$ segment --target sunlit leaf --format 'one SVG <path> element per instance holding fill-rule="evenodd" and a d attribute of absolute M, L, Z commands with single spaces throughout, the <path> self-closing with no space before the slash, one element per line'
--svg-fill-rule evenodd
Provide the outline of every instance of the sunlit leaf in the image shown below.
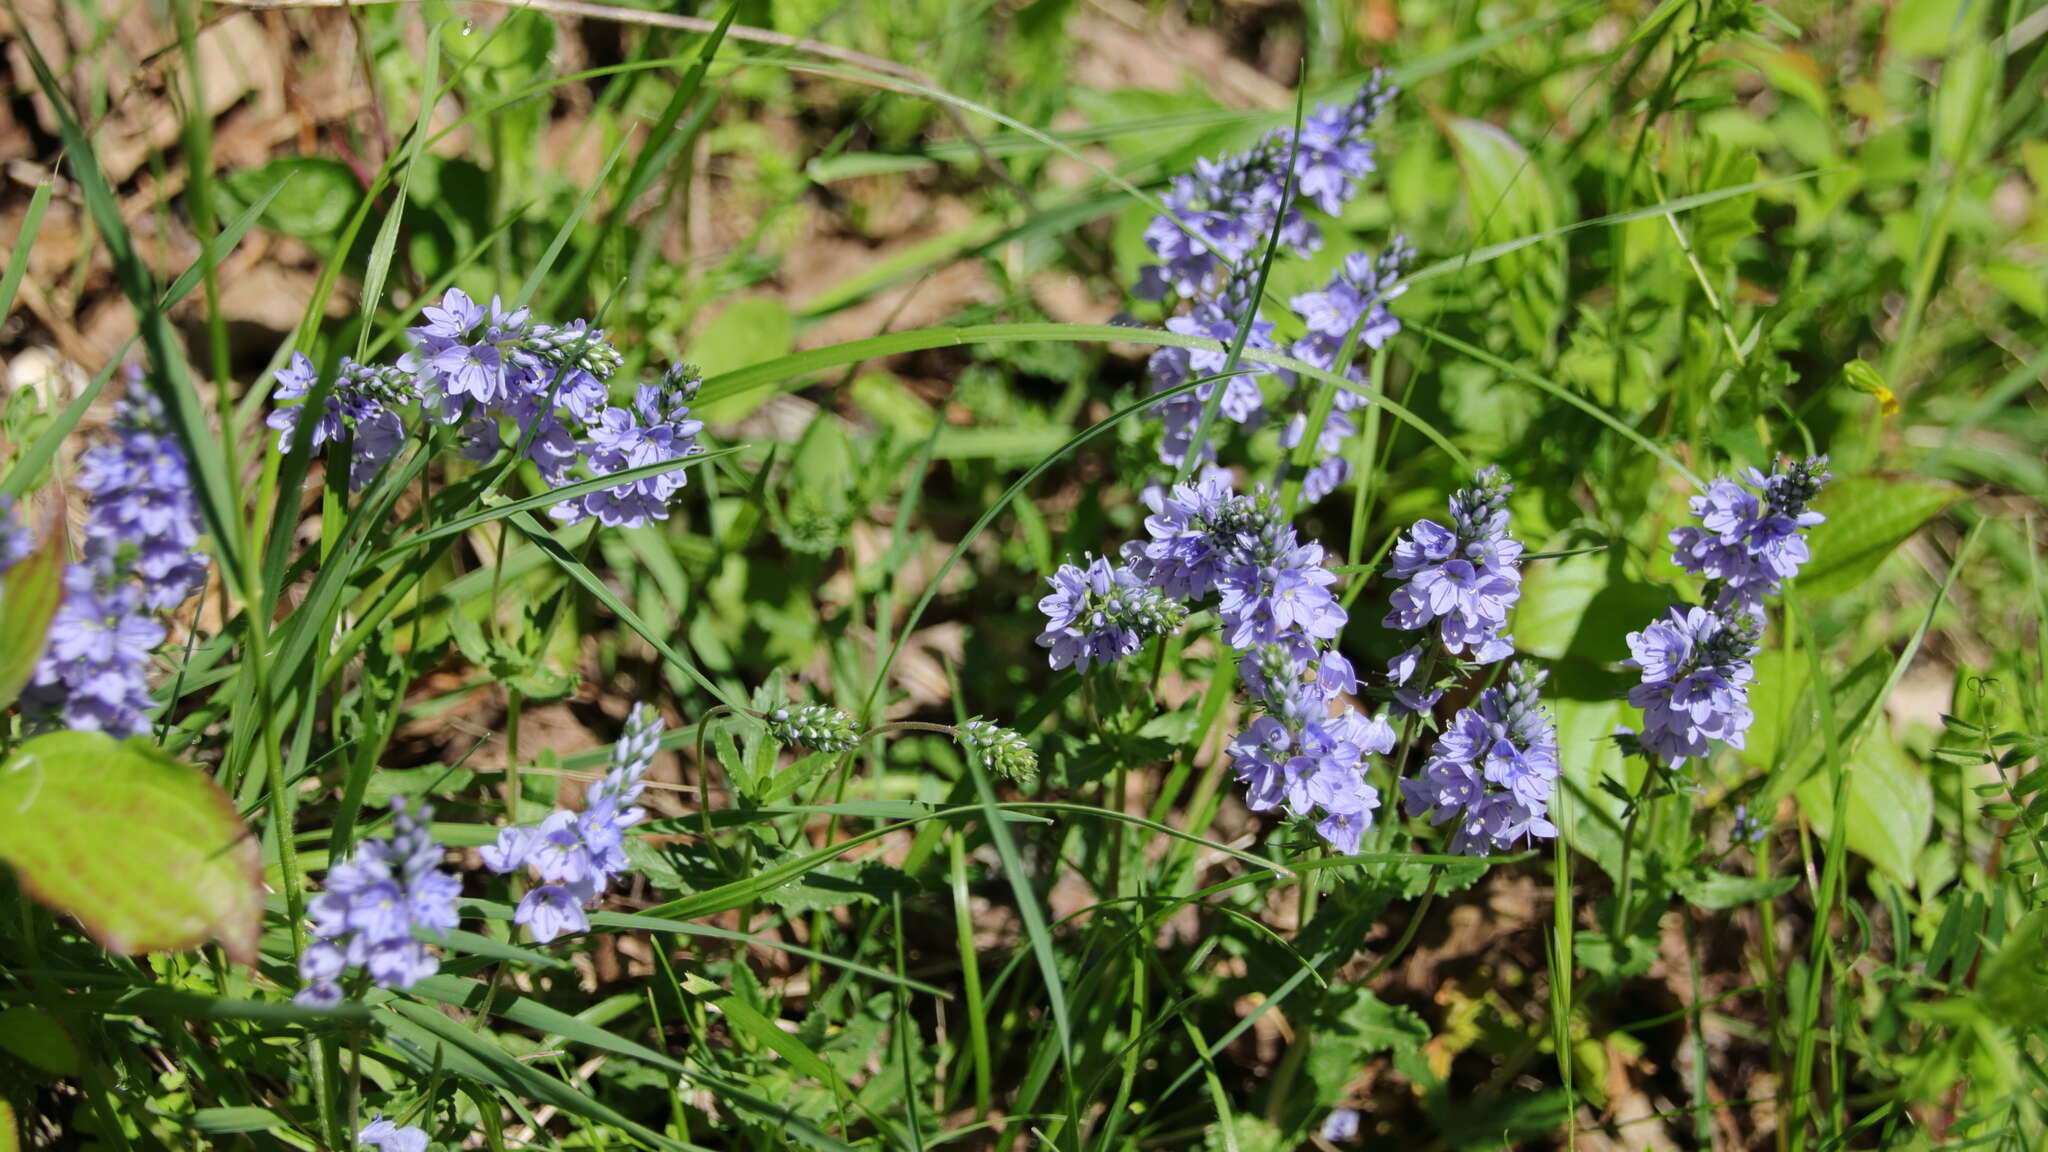
<path fill-rule="evenodd" d="M 104 947 L 126 954 L 189 949 L 216 938 L 236 962 L 253 963 L 263 907 L 258 849 L 227 797 L 209 777 L 138 738 L 123 742 L 101 733 L 63 731 L 35 737 L 15 750 L 0 767 L 0 858 L 14 867 L 25 888 L 38 900 L 77 919 Z"/>

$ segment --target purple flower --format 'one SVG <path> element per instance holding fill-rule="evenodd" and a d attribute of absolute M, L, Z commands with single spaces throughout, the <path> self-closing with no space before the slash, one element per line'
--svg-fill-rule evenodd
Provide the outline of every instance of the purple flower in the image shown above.
<path fill-rule="evenodd" d="M 166 432 L 159 404 L 135 374 L 116 412 L 113 438 L 89 448 L 80 458 L 78 486 L 88 497 L 82 560 L 65 571 L 65 598 L 51 624 L 49 642 L 22 696 L 25 709 L 38 721 L 125 737 L 145 729 L 154 704 L 148 686 L 151 656 L 167 637 L 162 619 L 204 585 L 207 567 L 197 545 L 202 529 L 184 450 Z M 10 538 L 5 546 L 18 551 L 20 542 Z"/>
<path fill-rule="evenodd" d="M 560 936 L 589 929 L 586 907 L 598 900 L 613 878 L 630 867 L 623 848 L 625 829 L 645 819 L 645 810 L 635 804 L 645 789 L 644 776 L 659 748 L 663 723 L 657 711 L 636 703 L 614 748 L 608 773 L 586 791 L 584 811 L 556 810 L 536 826 L 511 826 L 501 830 L 497 842 L 480 850 L 484 864 L 493 871 L 505 875 L 524 868 L 541 883 L 527 892 L 515 911 L 515 923 L 525 926 L 534 940 L 545 944 Z"/>
<path fill-rule="evenodd" d="M 1345 348 L 1378 350 L 1400 330 L 1400 322 L 1386 309 L 1386 304 L 1407 290 L 1400 277 L 1414 257 L 1414 250 L 1398 235 L 1377 259 L 1365 252 L 1350 253 L 1324 289 L 1292 297 L 1290 307 L 1301 319 L 1308 332 L 1289 349 L 1296 358 L 1330 371 L 1340 371 L 1339 358 Z M 1365 397 L 1344 389 L 1335 396 L 1340 411 L 1363 405 Z M 1354 365 L 1346 364 L 1340 368 L 1349 378 L 1363 382 Z"/>
<path fill-rule="evenodd" d="M 1322 1139 L 1334 1143 L 1343 1143 L 1358 1140 L 1361 1127 L 1361 1116 L 1357 1110 L 1348 1108 L 1336 1108 L 1329 1113 L 1320 1129 Z"/>
<path fill-rule="evenodd" d="M 1165 322 L 1170 331 L 1230 343 L 1244 326 L 1247 349 L 1273 349 L 1274 323 L 1262 317 L 1248 277 L 1271 239 L 1296 256 L 1308 256 L 1321 245 L 1320 231 L 1301 209 L 1304 199 L 1333 214 L 1356 194 L 1356 182 L 1373 169 L 1373 146 L 1364 136 L 1395 92 L 1377 72 L 1350 102 L 1320 106 L 1306 118 L 1299 136 L 1290 129 L 1274 130 L 1245 153 L 1198 161 L 1193 172 L 1176 177 L 1163 199 L 1167 211 L 1146 228 L 1145 241 L 1159 262 L 1142 269 L 1135 294 L 1148 299 L 1179 298 L 1189 307 Z M 1294 304 L 1310 314 L 1311 335 L 1292 350 L 1316 365 L 1331 368 L 1349 332 L 1361 323 L 1359 347 L 1378 348 L 1398 327 L 1382 306 L 1398 292 L 1395 281 L 1410 252 L 1398 241 L 1379 262 L 1360 254 L 1349 258 L 1328 291 L 1298 297 Z M 1202 460 L 1214 459 L 1215 445 L 1193 443 L 1203 406 L 1220 387 L 1218 412 L 1232 423 L 1254 428 L 1265 415 L 1266 400 L 1260 382 L 1269 378 L 1292 382 L 1292 374 L 1254 368 L 1161 401 L 1158 408 L 1166 426 L 1159 453 L 1165 462 L 1178 465 L 1193 451 Z M 1228 360 L 1221 351 L 1168 347 L 1155 351 L 1148 368 L 1155 392 L 1222 372 Z M 1344 481 L 1346 468 L 1325 457 L 1304 480 L 1316 500 Z M 1339 407 L 1355 408 L 1363 398 L 1346 392 Z"/>
<path fill-rule="evenodd" d="M 359 842 L 353 855 L 330 868 L 325 891 L 313 900 L 307 909 L 317 937 L 300 958 L 300 974 L 306 984 L 294 999 L 303 1005 L 330 1006 L 343 1000 L 340 977 L 350 966 L 362 967 L 373 982 L 385 988 L 407 989 L 438 971 L 438 957 L 414 937 L 420 930 L 441 936 L 456 925 L 460 881 L 440 868 L 445 851 L 427 829 L 433 810 L 423 805 L 415 812 L 400 798 L 392 801 L 393 827 L 390 837 Z"/>
<path fill-rule="evenodd" d="M 1286 196 L 1290 160 L 1296 196 L 1313 202 L 1326 213 L 1335 213 L 1356 194 L 1355 182 L 1373 169 L 1372 145 L 1364 136 L 1396 91 L 1376 72 L 1350 102 L 1319 106 L 1305 118 L 1298 143 L 1291 128 L 1275 129 L 1245 153 L 1198 161 L 1194 172 L 1176 177 L 1164 199 L 1169 215 L 1155 218 L 1145 231 L 1146 242 L 1160 263 L 1144 270 L 1138 292 L 1156 300 L 1169 292 L 1191 298 L 1214 288 L 1221 275 L 1247 270 L 1242 266 L 1259 251 L 1277 227 L 1282 245 L 1297 255 L 1309 255 L 1321 244 L 1319 231 Z"/>
<path fill-rule="evenodd" d="M 1039 601 L 1039 609 L 1047 618 L 1047 625 L 1036 644 L 1049 650 L 1049 664 L 1056 669 L 1111 664 L 1137 651 L 1147 639 L 1177 631 L 1185 617 L 1185 608 L 1175 600 L 1143 582 L 1133 569 L 1095 556 L 1085 569 L 1066 563 L 1049 579 L 1054 591 Z"/>
<path fill-rule="evenodd" d="M 1526 664 L 1517 664 L 1502 686 L 1483 690 L 1473 705 L 1459 711 L 1440 738 L 1417 778 L 1400 782 L 1409 815 L 1433 814 L 1433 823 L 1460 820 L 1450 848 L 1456 852 L 1476 856 L 1509 849 L 1533 839 L 1555 837 L 1557 828 L 1547 819 L 1547 807 L 1560 772 L 1555 729 L 1538 696 L 1544 675 Z"/>
<path fill-rule="evenodd" d="M 373 1148 L 381 1152 L 424 1152 L 428 1141 L 426 1131 L 414 1126 L 399 1126 L 380 1115 L 358 1133 L 358 1145 Z"/>
<path fill-rule="evenodd" d="M 546 944 L 563 935 L 587 931 L 589 923 L 582 901 L 567 888 L 559 885 L 544 885 L 532 889 L 522 898 L 515 912 L 515 923 L 525 926 L 534 942 Z"/>
<path fill-rule="evenodd" d="M 660 385 L 641 385 L 631 407 L 606 407 L 588 429 L 587 464 L 593 476 L 603 476 L 633 468 L 679 460 L 702 451 L 695 441 L 703 422 L 689 417 L 689 406 L 700 382 L 687 368 L 671 369 Z M 589 516 L 613 527 L 635 527 L 667 518 L 670 502 L 687 483 L 687 472 L 677 467 L 559 504 L 551 514 L 569 524 Z"/>
<path fill-rule="evenodd" d="M 1641 682 L 1629 690 L 1628 701 L 1644 712 L 1644 730 L 1639 739 L 1642 748 L 1676 766 L 1689 757 L 1705 757 L 1716 742 L 1740 749 L 1753 716 L 1747 696 L 1761 624 L 1759 618 L 1739 609 L 1728 616 L 1707 607 L 1672 608 L 1667 616 L 1626 637 L 1633 656 L 1622 663 L 1641 672 Z"/>
<path fill-rule="evenodd" d="M 1234 772 L 1246 788 L 1246 805 L 1255 811 L 1283 810 L 1294 817 L 1316 817 L 1318 833 L 1341 852 L 1353 855 L 1380 802 L 1377 790 L 1365 781 L 1368 755 L 1390 753 L 1396 736 L 1389 725 L 1341 703 L 1326 682 L 1333 657 L 1339 667 L 1337 680 L 1349 675 L 1349 663 L 1333 653 L 1319 653 L 1324 667 L 1313 668 L 1284 646 L 1272 645 L 1259 649 L 1240 664 L 1242 680 L 1264 710 L 1228 747 Z"/>
<path fill-rule="evenodd" d="M 1434 627 L 1445 650 L 1483 664 L 1499 661 L 1512 651 L 1512 643 L 1504 633 L 1507 616 L 1519 598 L 1521 545 L 1509 536 L 1506 497 L 1513 490 L 1497 469 L 1481 469 L 1475 486 L 1455 492 L 1450 502 L 1450 528 L 1425 519 L 1416 523 L 1397 541 L 1389 571 L 1393 577 L 1407 581 L 1393 592 L 1385 625 L 1410 632 Z M 1405 671 L 1396 682 L 1406 682 Z"/>
<path fill-rule="evenodd" d="M 1708 601 L 1719 610 L 1759 611 L 1764 597 L 1775 594 L 1811 557 L 1803 532 L 1826 519 L 1807 505 L 1830 478 L 1825 455 L 1787 466 L 1781 463 L 1768 477 L 1754 469 L 1745 470 L 1742 483 L 1724 476 L 1713 480 L 1704 494 L 1691 498 L 1691 510 L 1701 524 L 1679 527 L 1670 534 L 1675 562 L 1683 569 L 1710 581 Z"/>
<path fill-rule="evenodd" d="M 409 374 L 397 369 L 367 367 L 344 356 L 312 435 L 313 448 L 352 437 L 349 485 L 359 490 L 375 477 L 402 446 L 406 434 L 400 412 L 418 398 Z M 305 400 L 318 382 L 318 370 L 303 353 L 294 353 L 290 363 L 275 374 L 277 385 L 272 394 L 274 401 Z M 278 450 L 290 451 L 305 408 L 303 403 L 275 409 L 265 422 L 279 433 Z"/>

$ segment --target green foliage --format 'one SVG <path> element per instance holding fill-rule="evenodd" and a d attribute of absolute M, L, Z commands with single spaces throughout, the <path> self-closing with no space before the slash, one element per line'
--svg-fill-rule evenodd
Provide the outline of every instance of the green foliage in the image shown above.
<path fill-rule="evenodd" d="M 75 115 L 132 77 L 65 74 L 62 175 L 29 198 L 0 294 L 73 303 L 112 271 L 199 479 L 220 580 L 162 653 L 157 731 L 131 745 L 6 719 L 0 781 L 0 923 L 0 1138 L 115 1148 L 345 1149 L 371 1114 L 422 1125 L 441 1148 L 1311 1148 L 1330 1108 L 1362 1108 L 1367 1145 L 2028 1148 L 2048 1142 L 2048 1026 L 2039 992 L 2048 879 L 2048 666 L 2041 663 L 2048 175 L 2038 20 L 1957 0 L 1816 4 L 1192 5 L 1178 34 L 1131 5 L 753 0 L 684 18 L 736 20 L 724 40 L 652 3 L 613 21 L 436 1 L 280 22 L 308 68 L 337 53 L 374 107 L 322 132 L 313 151 L 220 171 L 194 108 L 146 187 L 110 185 L 94 160 L 105 111 Z M 1245 807 L 1222 748 L 1246 718 L 1210 617 L 1113 671 L 1048 671 L 1033 608 L 1056 564 L 1143 535 L 1143 487 L 1161 477 L 1141 360 L 1187 340 L 1129 293 L 1166 182 L 1288 120 L 1297 56 L 1314 97 L 1344 95 L 1361 65 L 1388 64 L 1407 90 L 1378 134 L 1380 170 L 1311 259 L 1273 268 L 1274 301 L 1320 287 L 1340 259 L 1403 231 L 1421 252 L 1359 421 L 1354 478 L 1299 520 L 1339 566 L 1368 708 L 1403 641 L 1382 629 L 1391 538 L 1487 462 L 1514 476 L 1513 523 L 1531 551 L 1513 629 L 1518 652 L 1547 666 L 1564 776 L 1553 807 L 1562 846 L 1480 860 L 1444 856 L 1447 831 L 1401 813 L 1395 769 L 1375 760 L 1380 818 L 1356 857 Z M 249 229 L 302 241 L 320 270 L 301 330 L 257 353 L 395 356 L 421 305 L 450 285 L 606 326 L 628 358 L 611 390 L 675 357 L 701 365 L 707 442 L 671 519 L 631 531 L 557 523 L 534 468 L 478 468 L 442 428 L 359 494 L 340 481 L 341 447 L 282 455 L 263 424 L 266 363 L 185 366 Z M 1624 756 L 1627 632 L 1704 590 L 1669 559 L 1697 481 L 1817 450 L 1834 460 L 1809 563 L 1767 621 L 1746 745 L 1672 770 Z M 466 894 L 438 976 L 324 1011 L 291 1003 L 306 903 L 394 797 L 430 803 Z M 631 872 L 575 936 L 536 946 L 511 919 L 522 887 L 468 860 L 504 824 L 582 802 L 630 703 L 674 721 L 624 851 Z M 67 483 L 118 356 L 76 397 L 17 389 L 3 414 L 10 494 Z M 65 544 L 55 534 L 0 587 L 0 699 L 19 695 L 54 611 Z M 29 280 L 28 251 L 67 202 L 96 229 L 59 284 Z M 166 227 L 200 239 L 168 291 L 152 245 Z M 1265 446 L 1223 461 L 1262 481 L 1282 461 Z"/>
<path fill-rule="evenodd" d="M 93 937 L 115 953 L 132 954 L 193 948 L 210 939 L 219 941 L 231 960 L 254 963 L 262 908 L 257 848 L 227 798 L 211 780 L 138 738 L 123 743 L 93 732 L 53 732 L 22 743 L 0 765 L 0 857 L 13 867 L 24 888 L 42 902 L 79 920 Z"/>

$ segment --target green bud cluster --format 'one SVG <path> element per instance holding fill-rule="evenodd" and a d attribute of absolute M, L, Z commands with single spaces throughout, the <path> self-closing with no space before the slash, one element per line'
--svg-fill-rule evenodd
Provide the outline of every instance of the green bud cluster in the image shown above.
<path fill-rule="evenodd" d="M 1010 780 L 1026 780 L 1036 773 L 1037 756 L 1018 733 L 977 717 L 967 721 L 959 727 L 959 742 L 971 753 L 980 755 L 995 773 Z"/>
<path fill-rule="evenodd" d="M 777 742 L 833 753 L 848 751 L 857 746 L 859 739 L 853 719 L 846 714 L 830 707 L 812 704 L 795 707 L 778 708 L 766 717 L 770 734 Z"/>

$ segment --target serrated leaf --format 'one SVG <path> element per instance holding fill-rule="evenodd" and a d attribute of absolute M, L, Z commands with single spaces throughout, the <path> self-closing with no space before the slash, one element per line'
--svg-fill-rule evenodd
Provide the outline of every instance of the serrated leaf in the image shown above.
<path fill-rule="evenodd" d="M 835 861 L 810 870 L 795 880 L 764 893 L 763 900 L 793 914 L 826 910 L 856 903 L 878 904 L 891 893 L 915 891 L 916 886 L 896 870 L 876 861 L 851 862 Z"/>
<path fill-rule="evenodd" d="M 1704 867 L 1681 870 L 1673 875 L 1674 888 L 1690 903 L 1700 907 L 1717 910 L 1728 909 L 1775 898 L 1790 890 L 1799 881 L 1797 876 L 1767 877 L 1748 877 L 1734 876 Z"/>
<path fill-rule="evenodd" d="M 1808 597 L 1827 597 L 1850 591 L 1870 577 L 1889 554 L 1962 494 L 1951 484 L 1919 478 L 1861 475 L 1836 480 L 1823 489 L 1812 505 L 1828 519 L 1811 530 L 1809 544 L 1812 558 L 1798 577 L 1799 590 Z"/>
<path fill-rule="evenodd" d="M 216 938 L 236 963 L 254 964 L 263 906 L 258 848 L 226 794 L 209 777 L 138 738 L 120 742 L 102 733 L 65 731 L 38 736 L 15 750 L 0 767 L 0 857 L 15 868 L 25 888 L 38 900 L 79 920 L 101 945 L 124 954 L 189 949 Z"/>
<path fill-rule="evenodd" d="M 55 519 L 55 526 L 29 555 L 9 569 L 0 581 L 0 618 L 6 623 L 0 629 L 0 709 L 12 706 L 27 683 L 43 653 L 50 624 L 63 599 L 64 553 L 63 517 L 60 509 Z"/>

